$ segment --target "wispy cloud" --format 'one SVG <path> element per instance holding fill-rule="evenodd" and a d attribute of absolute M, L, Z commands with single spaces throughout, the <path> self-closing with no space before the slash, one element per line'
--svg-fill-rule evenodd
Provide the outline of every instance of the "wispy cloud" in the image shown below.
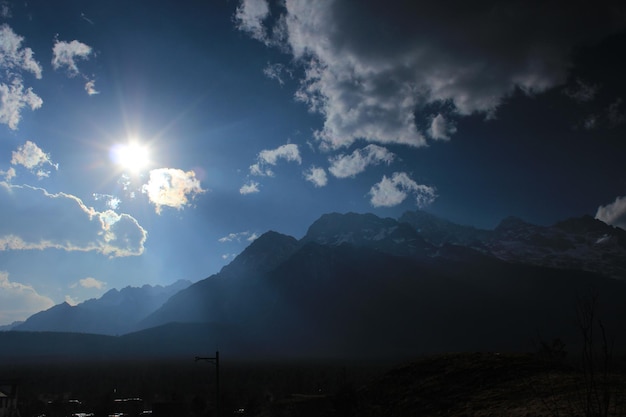
<path fill-rule="evenodd" d="M 621 197 L 617 197 L 614 202 L 603 206 L 598 207 L 595 217 L 600 220 L 608 224 L 619 227 L 626 230 L 626 195 Z"/>
<path fill-rule="evenodd" d="M 296 162 L 301 165 L 301 158 L 297 144 L 285 144 L 275 149 L 263 150 L 257 155 L 257 162 L 249 167 L 250 174 L 258 176 L 274 176 L 274 173 L 271 167 L 275 166 L 280 159 L 284 160 L 288 162 Z"/>
<path fill-rule="evenodd" d="M 401 203 L 411 194 L 416 200 L 416 205 L 421 208 L 432 203 L 436 197 L 436 192 L 434 188 L 426 185 L 419 184 L 412 180 L 405 172 L 395 172 L 390 179 L 383 175 L 382 180 L 371 188 L 369 194 L 371 197 L 370 202 L 375 207 L 390 207 L 395 206 Z"/>
<path fill-rule="evenodd" d="M 16 177 L 17 174 L 16 173 L 15 169 L 12 167 L 5 171 L 0 170 L 0 176 L 4 177 L 4 181 L 8 183 L 10 183 L 12 179 Z"/>
<path fill-rule="evenodd" d="M 323 168 L 312 166 L 304 172 L 305 179 L 315 185 L 315 187 L 323 187 L 327 185 L 328 180 L 326 172 Z"/>
<path fill-rule="evenodd" d="M 106 208 L 113 210 L 117 210 L 121 204 L 121 200 L 117 197 L 112 195 L 106 194 L 97 193 L 93 193 L 92 196 L 95 201 L 103 201 L 105 204 Z"/>
<path fill-rule="evenodd" d="M 0 324 L 9 324 L 16 321 L 20 321 L 24 320 L 33 314 L 51 307 L 55 304 L 51 299 L 38 293 L 32 286 L 10 281 L 8 272 L 0 271 L 0 305 L 3 307 L 0 310 Z"/>
<path fill-rule="evenodd" d="M 33 142 L 27 140 L 24 145 L 20 146 L 17 151 L 13 151 L 12 154 L 11 164 L 24 166 L 27 169 L 36 175 L 40 178 L 44 177 L 48 177 L 50 172 L 43 169 L 44 166 L 48 165 L 52 167 L 56 170 L 58 170 L 58 164 L 53 163 L 49 154 L 46 153 Z"/>
<path fill-rule="evenodd" d="M 85 84 L 84 88 L 88 95 L 94 95 L 99 94 L 99 91 L 96 90 L 95 85 L 95 80 L 88 80 Z"/>
<path fill-rule="evenodd" d="M 194 171 L 185 171 L 174 168 L 158 168 L 150 171 L 148 183 L 144 185 L 142 189 L 148 196 L 150 202 L 154 204 L 156 212 L 160 214 L 163 206 L 171 207 L 179 210 L 189 205 L 191 201 L 198 195 L 207 191 L 201 188 L 200 181 L 197 179 Z"/>
<path fill-rule="evenodd" d="M 329 159 L 330 165 L 329 170 L 336 178 L 344 178 L 353 177 L 362 172 L 370 165 L 377 165 L 381 163 L 391 164 L 395 155 L 383 147 L 371 143 L 364 148 L 355 150 L 352 154 L 348 155 L 340 154 Z"/>
<path fill-rule="evenodd" d="M 599 86 L 596 84 L 588 83 L 584 81 L 579 78 L 578 77 L 575 81 L 574 85 L 567 86 L 563 91 L 567 96 L 573 99 L 578 102 L 587 102 L 593 100 L 597 94 L 599 90 Z"/>
<path fill-rule="evenodd" d="M 259 186 L 261 185 L 258 182 L 254 181 L 250 181 L 245 184 L 239 189 L 240 194 L 244 195 L 256 193 L 260 192 Z"/>
<path fill-rule="evenodd" d="M 446 120 L 476 114 L 493 118 L 504 99 L 519 90 L 531 96 L 563 84 L 567 78 L 573 47 L 595 40 L 624 28 L 624 20 L 616 20 L 613 8 L 602 2 L 591 13 L 587 7 L 575 5 L 564 9 L 559 4 L 513 3 L 467 7 L 463 2 L 402 2 L 383 9 L 374 2 L 289 0 L 270 10 L 266 0 L 246 0 L 240 2 L 235 19 L 238 28 L 267 45 L 276 45 L 291 54 L 293 61 L 305 69 L 295 96 L 324 118 L 324 127 L 315 133 L 321 146 L 334 149 L 350 145 L 357 140 L 423 146 L 427 144 L 427 135 L 417 127 L 430 125 L 432 138 L 450 138 L 454 129 L 440 130 L 441 124 L 428 124 L 432 106 L 449 105 L 449 110 L 441 114 Z"/>
<path fill-rule="evenodd" d="M 237 242 L 246 241 L 251 242 L 257 239 L 258 235 L 255 233 L 247 231 L 236 233 L 229 233 L 228 235 L 218 239 L 219 243 Z"/>
<path fill-rule="evenodd" d="M 269 78 L 277 81 L 280 85 L 284 85 L 285 81 L 285 75 L 289 78 L 293 78 L 293 72 L 287 67 L 283 64 L 279 63 L 275 63 L 271 64 L 269 62 L 263 70 L 264 75 Z"/>
<path fill-rule="evenodd" d="M 72 252 L 96 252 L 111 257 L 137 256 L 143 254 L 147 231 L 130 215 L 117 213 L 112 210 L 98 211 L 84 204 L 80 198 L 66 193 L 50 193 L 44 189 L 27 185 L 13 185 L 0 181 L 0 199 L 3 209 L 3 215 L 13 221 L 0 223 L 0 251 L 17 250 L 41 250 L 54 249 Z M 23 206 L 28 206 L 30 210 L 24 211 Z M 62 223 L 64 227 L 57 227 Z"/>
<path fill-rule="evenodd" d="M 269 42 L 265 27 L 263 26 L 263 22 L 270 14 L 269 4 L 265 1 L 253 0 L 243 0 L 237 8 L 234 18 L 236 26 L 241 30 L 246 32 L 254 38 L 265 43 Z"/>
<path fill-rule="evenodd" d="M 54 44 L 53 51 L 52 65 L 55 70 L 64 68 L 67 70 L 70 77 L 80 74 L 76 61 L 80 60 L 87 60 L 92 53 L 92 48 L 89 46 L 77 40 L 74 40 L 70 42 L 60 41 L 57 39 Z"/>

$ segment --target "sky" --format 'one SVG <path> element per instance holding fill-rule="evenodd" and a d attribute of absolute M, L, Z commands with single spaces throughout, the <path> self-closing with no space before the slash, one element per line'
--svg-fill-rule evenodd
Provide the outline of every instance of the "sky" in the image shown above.
<path fill-rule="evenodd" d="M 270 230 L 300 238 L 321 214 L 353 212 L 396 218 L 406 211 L 420 209 L 458 223 L 492 230 L 506 216 L 517 216 L 531 223 L 547 225 L 587 214 L 626 229 L 626 9 L 617 2 L 466 1 L 280 0 L 179 0 L 9 1 L 0 2 L 0 325 L 8 324 L 65 301 L 73 305 L 125 286 L 168 285 L 182 278 L 195 282 L 218 272 L 258 236 Z"/>

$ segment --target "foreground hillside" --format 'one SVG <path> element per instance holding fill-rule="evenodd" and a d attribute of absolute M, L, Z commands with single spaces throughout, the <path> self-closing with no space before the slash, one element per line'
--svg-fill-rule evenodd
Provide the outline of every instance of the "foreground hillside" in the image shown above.
<path fill-rule="evenodd" d="M 531 354 L 513 354 L 486 352 L 440 354 L 418 358 L 402 363 L 345 361 L 233 361 L 227 356 L 220 369 L 220 415 L 246 415 L 256 417 L 291 416 L 362 417 L 402 417 L 431 416 L 469 417 L 504 416 L 518 417 L 593 416 L 618 416 L 626 414 L 626 376 L 614 359 L 605 375 L 601 362 L 594 377 L 582 372 L 584 362 L 578 354 L 571 353 L 564 358 L 562 350 L 555 349 Z M 92 413 L 104 417 L 119 412 L 120 398 L 133 398 L 138 410 L 153 410 L 155 415 L 172 415 L 187 417 L 216 415 L 214 367 L 187 358 L 178 360 L 145 360 L 93 362 L 61 362 L 45 366 L 19 365 L 13 364 L 3 367 L 4 376 L 19 381 L 20 395 L 19 407 L 22 416 L 55 415 L 53 406 L 68 406 L 67 399 L 72 397 L 74 413 Z M 157 413 L 168 408 L 169 414 Z"/>

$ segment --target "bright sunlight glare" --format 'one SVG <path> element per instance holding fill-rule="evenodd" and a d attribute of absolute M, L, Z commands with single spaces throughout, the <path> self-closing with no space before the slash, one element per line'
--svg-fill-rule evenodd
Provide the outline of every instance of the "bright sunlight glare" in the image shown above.
<path fill-rule="evenodd" d="M 123 168 L 123 169 L 132 173 L 138 173 L 148 166 L 149 162 L 149 153 L 147 147 L 136 142 L 130 142 L 126 144 L 117 144 L 112 147 L 110 154 L 112 161 Z"/>

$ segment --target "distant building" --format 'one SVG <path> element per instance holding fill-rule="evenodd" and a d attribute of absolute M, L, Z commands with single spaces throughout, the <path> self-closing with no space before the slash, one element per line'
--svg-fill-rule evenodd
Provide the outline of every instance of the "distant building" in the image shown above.
<path fill-rule="evenodd" d="M 18 417 L 20 416 L 19 412 L 17 408 L 17 396 L 18 388 L 17 383 L 13 382 L 0 382 L 0 417 Z"/>

